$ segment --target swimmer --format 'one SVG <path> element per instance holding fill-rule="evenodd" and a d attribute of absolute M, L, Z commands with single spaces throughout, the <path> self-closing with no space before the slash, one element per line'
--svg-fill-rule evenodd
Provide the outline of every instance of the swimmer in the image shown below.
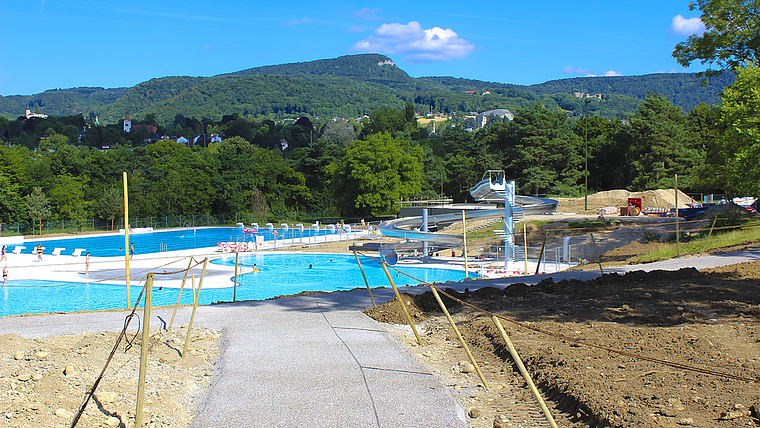
<path fill-rule="evenodd" d="M 257 266 L 258 265 L 254 263 L 253 268 L 253 272 L 256 273 L 254 272 L 259 272 L 259 270 Z"/>
<path fill-rule="evenodd" d="M 311 264 L 310 264 L 308 268 L 311 269 L 313 268 Z"/>

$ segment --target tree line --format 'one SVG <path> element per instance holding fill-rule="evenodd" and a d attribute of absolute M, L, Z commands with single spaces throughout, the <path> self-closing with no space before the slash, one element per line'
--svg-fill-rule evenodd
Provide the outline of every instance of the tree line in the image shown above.
<path fill-rule="evenodd" d="M 398 213 L 397 201 L 449 197 L 456 202 L 467 201 L 470 189 L 487 169 L 504 169 L 522 194 L 581 196 L 587 172 L 589 191 L 625 188 L 634 191 L 673 186 L 676 173 L 682 190 L 700 192 L 722 192 L 731 195 L 760 196 L 760 76 L 755 32 L 741 30 L 746 22 L 760 27 L 760 16 L 741 1 L 698 0 L 692 7 L 701 9 L 706 31 L 676 46 L 673 55 L 684 66 L 696 60 L 717 64 L 736 75 L 733 83 L 722 92 L 720 105 L 699 104 L 687 113 L 660 94 L 649 93 L 632 114 L 612 119 L 595 116 L 579 120 L 551 103 L 537 102 L 516 110 L 514 120 L 492 118 L 484 128 L 470 133 L 461 119 L 442 122 L 434 129 L 417 126 L 412 100 L 401 108 L 377 108 L 363 124 L 343 121 L 277 123 L 271 120 L 255 121 L 234 114 L 217 121 L 175 115 L 173 121 L 159 121 L 150 113 L 142 119 L 177 135 L 224 134 L 222 141 L 187 146 L 168 139 L 149 143 L 114 126 L 101 127 L 77 117 L 0 120 L 0 129 L 6 130 L 0 150 L 0 223 L 23 221 L 36 224 L 44 218 L 112 218 L 118 216 L 122 170 L 128 172 L 131 214 L 146 216 L 272 212 L 275 216 L 290 211 L 333 209 L 345 217 Z M 100 151 L 91 143 L 109 138 L 119 143 L 114 150 Z"/>

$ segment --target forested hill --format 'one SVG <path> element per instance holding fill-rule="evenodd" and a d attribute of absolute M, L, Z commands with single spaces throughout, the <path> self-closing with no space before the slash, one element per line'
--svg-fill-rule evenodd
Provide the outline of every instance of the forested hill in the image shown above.
<path fill-rule="evenodd" d="M 400 108 L 410 102 L 415 103 L 419 112 L 466 113 L 502 108 L 517 110 L 528 107 L 538 102 L 553 110 L 562 109 L 573 115 L 580 115 L 584 104 L 572 95 L 574 91 L 601 93 L 604 101 L 592 103 L 588 106 L 590 113 L 610 118 L 625 117 L 634 111 L 648 91 L 661 94 L 687 112 L 701 102 L 716 104 L 721 90 L 733 81 L 733 75 L 724 75 L 710 80 L 706 86 L 702 86 L 702 77 L 695 74 L 657 74 L 642 76 L 577 78 L 552 81 L 539 85 L 525 86 L 448 77 L 412 78 L 384 55 L 364 54 L 300 63 L 266 66 L 210 77 L 169 77 L 154 79 L 129 88 L 79 88 L 52 90 L 33 95 L 0 97 L 0 114 L 12 119 L 22 116 L 26 108 L 57 116 L 84 115 L 90 118 L 98 117 L 101 123 L 115 123 L 122 119 L 128 108 L 133 118 L 154 114 L 158 120 L 171 121 L 178 115 L 219 120 L 222 116 L 237 113 L 252 120 L 273 119 L 306 115 L 328 117 L 334 116 L 354 117 L 387 107 Z"/>
<path fill-rule="evenodd" d="M 271 75 L 314 76 L 334 76 L 370 80 L 384 80 L 411 83 L 414 79 L 398 67 L 386 56 L 377 54 L 360 54 L 307 62 L 257 67 L 219 76 Z"/>

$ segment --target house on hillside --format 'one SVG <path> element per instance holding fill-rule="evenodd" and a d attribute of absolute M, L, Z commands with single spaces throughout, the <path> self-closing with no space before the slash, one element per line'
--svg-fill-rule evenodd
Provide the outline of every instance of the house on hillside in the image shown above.
<path fill-rule="evenodd" d="M 49 116 L 48 115 L 39 113 L 35 113 L 31 112 L 31 110 L 27 108 L 25 111 L 25 115 L 26 119 L 35 118 L 40 118 L 45 119 Z"/>
<path fill-rule="evenodd" d="M 126 115 L 123 121 L 123 131 L 128 133 L 131 132 L 132 126 L 130 117 L 128 113 L 128 108 L 126 114 Z"/>
<path fill-rule="evenodd" d="M 476 117 L 476 124 L 478 129 L 483 128 L 487 123 L 490 117 L 497 117 L 502 118 L 506 117 L 510 120 L 514 120 L 514 114 L 506 109 L 497 109 L 479 113 Z"/>

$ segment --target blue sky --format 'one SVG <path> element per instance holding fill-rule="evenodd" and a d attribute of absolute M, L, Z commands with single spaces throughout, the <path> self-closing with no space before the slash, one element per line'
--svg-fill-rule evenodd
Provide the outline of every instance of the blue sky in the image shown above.
<path fill-rule="evenodd" d="M 0 3 L 0 95 L 33 94 L 50 89 L 86 86 L 127 87 L 155 78 L 170 76 L 211 76 L 260 66 L 334 58 L 343 55 L 368 52 L 386 54 L 411 76 L 452 76 L 504 83 L 531 84 L 557 79 L 590 75 L 637 75 L 661 72 L 703 71 L 704 67 L 697 63 L 685 70 L 670 56 L 676 43 L 701 30 L 700 11 L 688 11 L 688 0 L 590 1 L 417 2 L 395 1 L 366 3 L 310 2 L 272 2 L 187 0 L 183 1 L 103 0 L 19 0 Z"/>

